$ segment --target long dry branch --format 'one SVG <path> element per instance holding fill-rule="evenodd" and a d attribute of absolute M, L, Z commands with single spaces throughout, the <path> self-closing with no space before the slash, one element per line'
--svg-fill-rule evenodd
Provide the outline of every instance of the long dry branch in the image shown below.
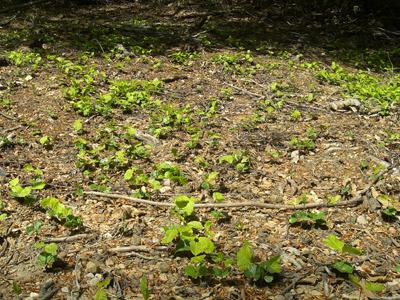
<path fill-rule="evenodd" d="M 236 208 L 249 207 L 269 209 L 277 209 L 282 211 L 291 210 L 298 210 L 316 208 L 328 208 L 349 207 L 358 205 L 363 202 L 363 196 L 368 192 L 379 182 L 383 175 L 387 173 L 395 167 L 392 165 L 383 170 L 378 174 L 375 177 L 372 182 L 363 189 L 357 192 L 357 194 L 349 200 L 335 203 L 312 203 L 296 205 L 276 204 L 248 201 L 233 203 L 195 203 L 194 208 Z M 84 191 L 83 195 L 92 195 L 109 198 L 120 199 L 125 199 L 137 203 L 161 207 L 174 207 L 175 203 L 165 202 L 160 202 L 136 198 L 121 194 L 90 191 Z"/>
<path fill-rule="evenodd" d="M 198 203 L 194 204 L 194 208 L 229 208 L 252 207 L 268 209 L 289 210 L 298 210 L 314 208 L 333 207 L 339 207 L 354 206 L 363 202 L 362 195 L 359 195 L 347 201 L 338 202 L 334 204 L 330 203 L 312 203 L 297 205 L 272 204 L 268 203 L 264 203 L 248 201 L 233 203 Z M 173 207 L 176 205 L 174 203 L 164 202 L 160 202 L 136 198 L 121 194 L 109 193 L 98 192 L 92 191 L 85 191 L 84 194 L 87 195 L 92 195 L 109 198 L 120 199 L 125 199 L 137 203 L 161 207 Z"/>

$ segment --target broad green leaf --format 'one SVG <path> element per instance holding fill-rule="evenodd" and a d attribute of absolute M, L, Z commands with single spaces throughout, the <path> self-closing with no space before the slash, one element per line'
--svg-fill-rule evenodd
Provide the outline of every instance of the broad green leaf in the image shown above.
<path fill-rule="evenodd" d="M 263 276 L 265 277 L 263 278 L 266 283 L 271 283 L 273 281 L 274 277 L 271 275 L 265 275 L 267 276 Z"/>
<path fill-rule="evenodd" d="M 58 245 L 55 243 L 51 243 L 46 245 L 45 245 L 43 249 L 46 253 L 48 253 L 53 256 L 56 256 L 57 254 L 58 249 Z"/>
<path fill-rule="evenodd" d="M 202 229 L 203 227 L 202 223 L 198 221 L 191 221 L 187 223 L 187 226 L 193 229 Z"/>
<path fill-rule="evenodd" d="M 180 212 L 182 212 L 185 216 L 189 216 L 193 213 L 195 201 L 196 201 L 196 198 L 183 195 L 179 195 L 174 198 L 175 204 Z"/>
<path fill-rule="evenodd" d="M 243 272 L 245 271 L 251 266 L 252 262 L 253 254 L 251 246 L 249 242 L 247 241 L 245 241 L 242 246 L 237 253 L 237 264 L 239 269 Z"/>
<path fill-rule="evenodd" d="M 268 260 L 263 264 L 268 273 L 272 274 L 281 272 L 281 257 L 278 255 L 273 257 Z"/>
<path fill-rule="evenodd" d="M 124 179 L 127 181 L 131 180 L 133 176 L 134 172 L 134 170 L 133 169 L 129 169 L 125 172 L 124 177 Z"/>
<path fill-rule="evenodd" d="M 9 185 L 12 187 L 17 186 L 19 183 L 19 178 L 17 178 L 19 177 L 15 178 L 9 181 Z"/>
<path fill-rule="evenodd" d="M 219 163 L 227 162 L 227 163 L 231 164 L 233 163 L 235 158 L 234 157 L 233 155 L 226 155 L 219 158 Z"/>
<path fill-rule="evenodd" d="M 365 288 L 366 289 L 372 292 L 381 292 L 385 289 L 385 285 L 380 283 L 370 282 L 367 281 L 364 286 Z"/>
<path fill-rule="evenodd" d="M 32 246 L 36 249 L 39 249 L 44 247 L 45 245 L 45 243 L 43 242 L 37 242 Z"/>
<path fill-rule="evenodd" d="M 348 277 L 351 282 L 358 286 L 360 286 L 361 280 L 361 279 L 358 275 L 352 274 L 348 274 Z"/>
<path fill-rule="evenodd" d="M 214 200 L 214 201 L 218 202 L 222 202 L 224 199 L 224 195 L 223 197 L 222 193 L 218 192 L 214 192 L 212 196 Z"/>
<path fill-rule="evenodd" d="M 258 265 L 251 263 L 249 267 L 244 271 L 244 274 L 246 277 L 255 281 L 258 281 L 262 276 L 263 270 Z"/>
<path fill-rule="evenodd" d="M 100 288 L 104 288 L 108 286 L 109 286 L 109 285 L 111 282 L 111 277 L 107 277 L 107 278 L 97 283 L 97 286 Z"/>
<path fill-rule="evenodd" d="M 33 233 L 37 233 L 43 225 L 43 222 L 40 220 L 35 221 L 32 225 L 29 225 L 26 229 L 26 231 L 28 235 L 32 235 Z"/>
<path fill-rule="evenodd" d="M 341 200 L 341 195 L 334 195 L 336 196 L 332 196 L 328 198 L 328 202 L 331 204 L 335 204 Z"/>
<path fill-rule="evenodd" d="M 206 256 L 207 255 L 197 255 L 199 256 L 195 256 L 191 258 L 191 262 L 194 263 L 202 263 L 204 260 Z"/>
<path fill-rule="evenodd" d="M 140 281 L 140 290 L 144 300 L 148 300 L 150 298 L 149 287 L 148 289 L 148 284 L 146 276 L 143 276 Z"/>
<path fill-rule="evenodd" d="M 43 188 L 47 185 L 43 182 L 36 182 L 32 184 L 31 188 L 34 190 L 40 190 L 45 189 Z"/>
<path fill-rule="evenodd" d="M 229 275 L 230 271 L 230 268 L 223 268 L 213 267 L 212 270 L 212 274 L 217 277 L 224 278 L 225 278 Z"/>
<path fill-rule="evenodd" d="M 78 119 L 73 122 L 73 127 L 74 131 L 78 132 L 82 130 L 83 127 L 82 122 L 80 119 Z"/>
<path fill-rule="evenodd" d="M 353 254 L 357 255 L 361 255 L 362 253 L 363 252 L 359 249 L 351 246 L 347 244 L 346 243 L 343 247 L 342 252 L 345 253 Z"/>
<path fill-rule="evenodd" d="M 200 277 L 199 268 L 193 265 L 189 265 L 185 267 L 184 271 L 185 275 L 186 275 L 192 278 L 196 279 Z"/>
<path fill-rule="evenodd" d="M 396 268 L 395 266 L 395 271 L 398 273 L 400 273 L 400 262 L 399 264 L 397 264 Z"/>
<path fill-rule="evenodd" d="M 7 218 L 7 214 L 5 213 L 1 214 L 0 215 L 0 221 L 2 221 L 6 219 Z"/>
<path fill-rule="evenodd" d="M 205 237 L 200 237 L 196 239 L 191 240 L 189 246 L 190 244 L 190 249 L 193 255 L 197 256 L 198 255 L 202 253 L 204 253 L 209 254 L 213 252 L 215 248 L 214 244 L 209 238 Z"/>
<path fill-rule="evenodd" d="M 335 235 L 331 234 L 332 235 L 328 235 L 325 239 L 323 239 L 324 244 L 329 247 L 336 251 L 341 252 L 342 252 L 343 248 L 345 244 L 344 242 L 338 239 Z"/>
<path fill-rule="evenodd" d="M 165 229 L 164 227 L 165 233 L 165 234 L 161 241 L 162 244 L 168 244 L 170 243 L 177 237 L 178 233 L 179 233 L 177 228 L 171 227 L 166 227 Z"/>
<path fill-rule="evenodd" d="M 349 274 L 353 273 L 353 266 L 349 263 L 345 261 L 338 261 L 331 266 L 340 272 Z"/>
<path fill-rule="evenodd" d="M 106 292 L 103 288 L 99 288 L 99 290 L 98 288 L 94 297 L 94 300 L 107 300 L 109 299 Z"/>
<path fill-rule="evenodd" d="M 32 190 L 33 189 L 29 186 L 24 188 L 18 185 L 17 186 L 13 186 L 11 189 L 12 193 L 13 196 L 19 198 L 24 198 L 30 195 Z"/>

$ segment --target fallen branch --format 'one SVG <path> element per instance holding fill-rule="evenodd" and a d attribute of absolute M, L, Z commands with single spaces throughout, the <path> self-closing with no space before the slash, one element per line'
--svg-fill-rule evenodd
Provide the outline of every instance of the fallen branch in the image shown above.
<path fill-rule="evenodd" d="M 152 250 L 144 246 L 140 246 L 140 245 L 138 246 L 130 246 L 118 247 L 112 248 L 107 251 L 111 252 L 115 252 L 119 253 L 124 252 L 138 251 L 145 252 L 149 252 Z"/>
<path fill-rule="evenodd" d="M 7 119 L 11 120 L 15 120 L 13 117 L 9 116 L 6 114 L 0 111 L 0 115 Z"/>
<path fill-rule="evenodd" d="M 159 260 L 159 258 L 151 256 L 147 256 L 140 254 L 136 252 L 129 252 L 127 253 L 123 253 L 119 255 L 122 256 L 126 256 L 124 257 L 134 256 L 142 259 L 149 260 Z"/>
<path fill-rule="evenodd" d="M 78 235 L 59 237 L 51 237 L 45 238 L 45 241 L 48 242 L 69 242 L 85 238 L 90 238 L 96 236 L 93 234 L 76 234 Z"/>
<path fill-rule="evenodd" d="M 349 207 L 355 206 L 361 204 L 363 201 L 363 197 L 380 179 L 382 175 L 383 175 L 393 168 L 393 165 L 380 172 L 370 184 L 365 188 L 357 193 L 354 197 L 349 200 L 335 203 L 312 203 L 296 205 L 275 204 L 254 202 L 250 201 L 231 203 L 198 203 L 194 204 L 194 208 L 217 208 L 252 207 L 268 209 L 277 209 L 282 211 L 291 210 L 299 210 L 315 208 L 326 208 Z M 125 195 L 113 193 L 107 193 L 92 191 L 84 191 L 83 194 L 88 195 L 92 195 L 109 198 L 120 199 L 125 199 L 137 203 L 161 207 L 174 207 L 175 203 L 165 202 L 160 202 L 136 198 Z M 123 247 L 121 248 L 113 248 L 116 249 L 130 248 L 128 247 Z M 125 250 L 126 251 L 135 251 L 135 249 Z M 133 247 L 142 247 L 140 246 L 130 246 Z"/>
<path fill-rule="evenodd" d="M 312 203 L 297 205 L 274 204 L 266 203 L 261 203 L 249 201 L 233 203 L 198 203 L 194 204 L 194 208 L 229 208 L 254 207 L 267 209 L 290 210 L 298 210 L 314 208 L 333 207 L 339 207 L 354 206 L 360 204 L 362 201 L 363 203 L 362 194 L 347 201 L 339 202 L 335 204 L 327 203 Z M 136 198 L 125 195 L 120 194 L 108 193 L 89 191 L 85 191 L 84 194 L 87 195 L 94 195 L 102 197 L 118 199 L 125 199 L 137 203 L 150 205 L 154 206 L 165 207 L 173 207 L 176 205 L 174 203 L 164 202 L 160 202 Z"/>
<path fill-rule="evenodd" d="M 6 133 L 17 130 L 17 129 L 22 128 L 22 125 L 19 125 L 11 128 L 5 129 L 2 131 L 3 134 Z"/>

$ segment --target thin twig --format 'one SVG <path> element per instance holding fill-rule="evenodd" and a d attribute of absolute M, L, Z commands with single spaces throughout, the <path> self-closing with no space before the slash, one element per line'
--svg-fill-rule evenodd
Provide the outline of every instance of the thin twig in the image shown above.
<path fill-rule="evenodd" d="M 298 107 L 305 109 L 311 109 L 323 112 L 326 112 L 327 110 L 323 108 L 315 106 L 300 104 L 302 103 L 297 103 L 297 102 L 286 99 L 284 99 L 284 101 L 285 103 L 293 106 Z M 250 96 L 255 97 L 259 99 L 265 99 L 267 96 L 260 94 L 255 93 L 247 90 L 243 88 L 238 87 L 231 84 L 226 84 L 229 86 Z M 292 94 L 290 95 L 287 96 L 293 97 L 300 96 L 297 94 Z"/>
<path fill-rule="evenodd" d="M 296 205 L 275 204 L 247 201 L 235 203 L 195 203 L 194 208 L 222 208 L 245 207 L 254 207 L 268 209 L 277 209 L 282 211 L 289 210 L 299 210 L 315 208 L 326 208 L 349 207 L 358 205 L 363 202 L 363 196 L 381 179 L 379 178 L 393 168 L 392 166 L 380 172 L 370 184 L 365 188 L 357 193 L 354 197 L 349 200 L 335 203 L 312 203 Z M 163 207 L 174 207 L 175 203 L 165 202 L 160 202 L 136 198 L 125 195 L 112 193 L 107 193 L 92 191 L 84 191 L 83 194 L 88 195 L 92 195 L 109 198 L 120 199 L 125 199 L 137 203 Z"/>
<path fill-rule="evenodd" d="M 151 256 L 147 256 L 140 254 L 136 252 L 130 252 L 126 253 L 118 254 L 121 256 L 130 257 L 128 256 L 133 256 L 147 260 L 159 260 L 159 258 Z"/>
<path fill-rule="evenodd" d="M 16 119 L 12 117 L 7 115 L 7 114 L 4 113 L 0 111 L 0 115 L 7 119 L 11 120 L 15 120 Z"/>
<path fill-rule="evenodd" d="M 78 235 L 60 237 L 49 237 L 44 240 L 47 242 L 69 242 L 85 238 L 89 238 L 96 236 L 93 234 L 76 234 Z"/>
<path fill-rule="evenodd" d="M 140 246 L 141 245 L 137 246 L 131 246 L 117 247 L 109 249 L 110 252 L 119 252 L 117 253 L 123 252 L 138 251 L 145 252 L 149 252 L 152 250 L 144 246 Z"/>
<path fill-rule="evenodd" d="M 249 201 L 234 203 L 198 203 L 194 204 L 194 207 L 199 208 L 223 208 L 246 207 L 255 207 L 268 209 L 291 210 L 298 210 L 314 208 L 333 207 L 339 207 L 354 206 L 362 202 L 362 196 L 358 196 L 350 200 L 336 203 L 337 204 L 325 203 L 313 203 L 298 205 L 294 205 L 274 204 L 254 202 Z M 176 205 L 173 203 L 163 202 L 159 202 L 148 200 L 139 199 L 124 195 L 120 194 L 86 191 L 85 190 L 84 194 L 89 195 L 94 195 L 102 197 L 112 198 L 119 199 L 124 199 L 129 200 L 133 202 L 150 205 L 162 207 L 173 207 Z"/>
<path fill-rule="evenodd" d="M 19 125 L 17 126 L 11 128 L 5 129 L 2 131 L 3 134 L 9 132 L 14 131 L 22 127 L 22 125 Z"/>

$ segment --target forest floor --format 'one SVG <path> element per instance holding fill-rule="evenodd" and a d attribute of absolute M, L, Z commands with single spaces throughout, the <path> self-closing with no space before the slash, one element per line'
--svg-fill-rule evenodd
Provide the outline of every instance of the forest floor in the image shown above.
<path fill-rule="evenodd" d="M 400 74 L 399 32 L 370 18 L 363 23 L 362 18 L 336 15 L 305 14 L 298 7 L 288 4 L 284 7 L 274 4 L 260 9 L 214 5 L 212 1 L 207 4 L 115 4 L 58 8 L 31 8 L 15 15 L 8 13 L 0 27 L 0 299 L 379 299 L 400 299 Z"/>

